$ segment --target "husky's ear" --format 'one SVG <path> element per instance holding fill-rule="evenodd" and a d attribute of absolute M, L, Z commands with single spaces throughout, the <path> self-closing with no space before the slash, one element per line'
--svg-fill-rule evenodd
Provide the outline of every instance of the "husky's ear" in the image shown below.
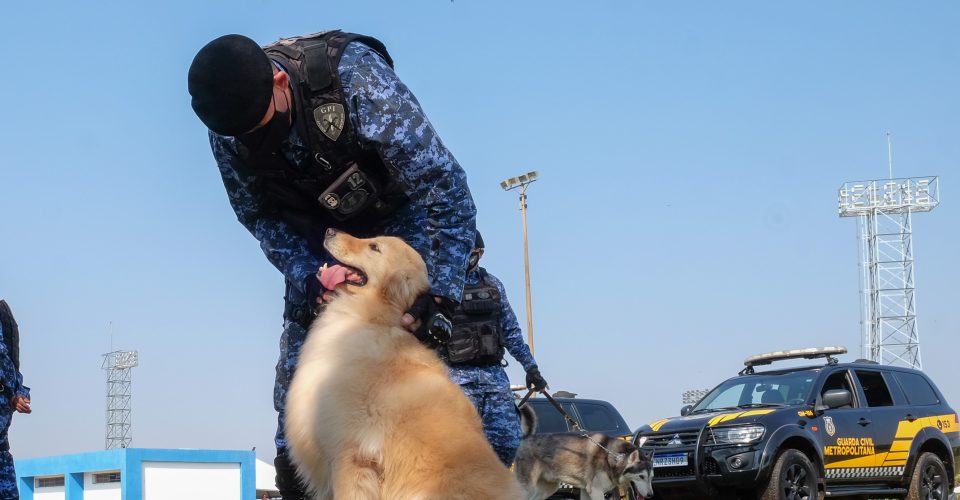
<path fill-rule="evenodd" d="M 635 449 L 635 450 L 630 453 L 627 458 L 628 458 L 627 463 L 631 464 L 634 463 L 639 462 L 640 458 L 640 451 Z"/>
<path fill-rule="evenodd" d="M 656 450 L 652 449 L 648 452 L 650 453 L 641 450 L 646 460 L 651 462 L 653 461 Z"/>

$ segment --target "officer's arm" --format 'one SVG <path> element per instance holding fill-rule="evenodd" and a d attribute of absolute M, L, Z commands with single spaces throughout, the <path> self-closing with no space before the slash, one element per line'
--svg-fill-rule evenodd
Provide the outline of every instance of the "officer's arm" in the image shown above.
<path fill-rule="evenodd" d="M 22 385 L 22 376 L 16 367 L 9 354 L 9 350 L 4 342 L 0 341 L 0 381 L 3 385 L 4 391 L 11 397 L 18 395 L 23 395 L 29 399 L 29 389 Z M 0 338 L 2 338 L 2 331 L 0 331 Z"/>
<path fill-rule="evenodd" d="M 285 277 L 306 295 L 305 284 L 308 278 L 316 273 L 321 264 L 320 260 L 312 254 L 305 239 L 286 223 L 279 219 L 264 212 L 262 197 L 254 187 L 255 176 L 244 174 L 240 169 L 241 162 L 234 147 L 233 140 L 210 132 L 211 146 L 231 205 L 235 212 L 239 221 L 260 243 L 261 248 L 268 259 Z"/>
<path fill-rule="evenodd" d="M 494 282 L 498 289 L 500 294 L 501 320 L 504 336 L 504 342 L 507 350 L 523 367 L 526 372 L 536 366 L 536 361 L 530 351 L 529 347 L 524 340 L 523 335 L 515 314 L 509 302 L 502 282 L 497 278 L 488 274 L 488 277 Z"/>
<path fill-rule="evenodd" d="M 476 210 L 463 170 L 441 141 L 414 96 L 381 57 L 368 49 L 356 65 L 341 75 L 352 119 L 356 120 L 361 137 L 375 148 L 404 185 L 411 200 L 427 212 L 427 234 L 431 243 L 427 264 L 433 293 L 459 302 L 462 297 L 467 259 L 473 246 Z"/>

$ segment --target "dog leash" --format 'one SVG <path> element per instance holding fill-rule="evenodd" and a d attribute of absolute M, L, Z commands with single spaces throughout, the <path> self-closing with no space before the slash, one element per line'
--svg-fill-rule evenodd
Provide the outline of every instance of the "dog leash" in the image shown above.
<path fill-rule="evenodd" d="M 547 391 L 542 389 L 538 391 L 531 388 L 518 404 L 518 408 L 523 406 L 528 400 L 534 392 L 540 392 L 557 410 L 571 426 L 583 436 L 618 461 L 622 460 L 626 455 L 613 452 L 592 438 L 587 431 L 580 426 L 562 407 Z"/>

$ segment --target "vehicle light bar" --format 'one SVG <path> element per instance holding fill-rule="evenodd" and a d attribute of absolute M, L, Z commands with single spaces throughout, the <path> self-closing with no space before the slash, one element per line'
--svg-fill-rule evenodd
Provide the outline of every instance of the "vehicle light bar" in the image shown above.
<path fill-rule="evenodd" d="M 810 348 L 771 352 L 756 355 L 748 357 L 744 362 L 747 373 L 752 372 L 752 366 L 772 364 L 772 362 L 793 359 L 804 359 L 829 358 L 831 364 L 837 361 L 831 356 L 847 353 L 847 348 L 840 346 L 829 347 Z"/>

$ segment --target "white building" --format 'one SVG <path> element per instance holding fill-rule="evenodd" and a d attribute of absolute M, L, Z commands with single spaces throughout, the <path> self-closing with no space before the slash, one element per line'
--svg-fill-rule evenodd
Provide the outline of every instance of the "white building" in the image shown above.
<path fill-rule="evenodd" d="M 78 454 L 19 460 L 15 462 L 20 498 L 25 500 L 254 500 L 256 493 L 256 460 L 254 451 L 153 449 L 125 448 Z"/>

